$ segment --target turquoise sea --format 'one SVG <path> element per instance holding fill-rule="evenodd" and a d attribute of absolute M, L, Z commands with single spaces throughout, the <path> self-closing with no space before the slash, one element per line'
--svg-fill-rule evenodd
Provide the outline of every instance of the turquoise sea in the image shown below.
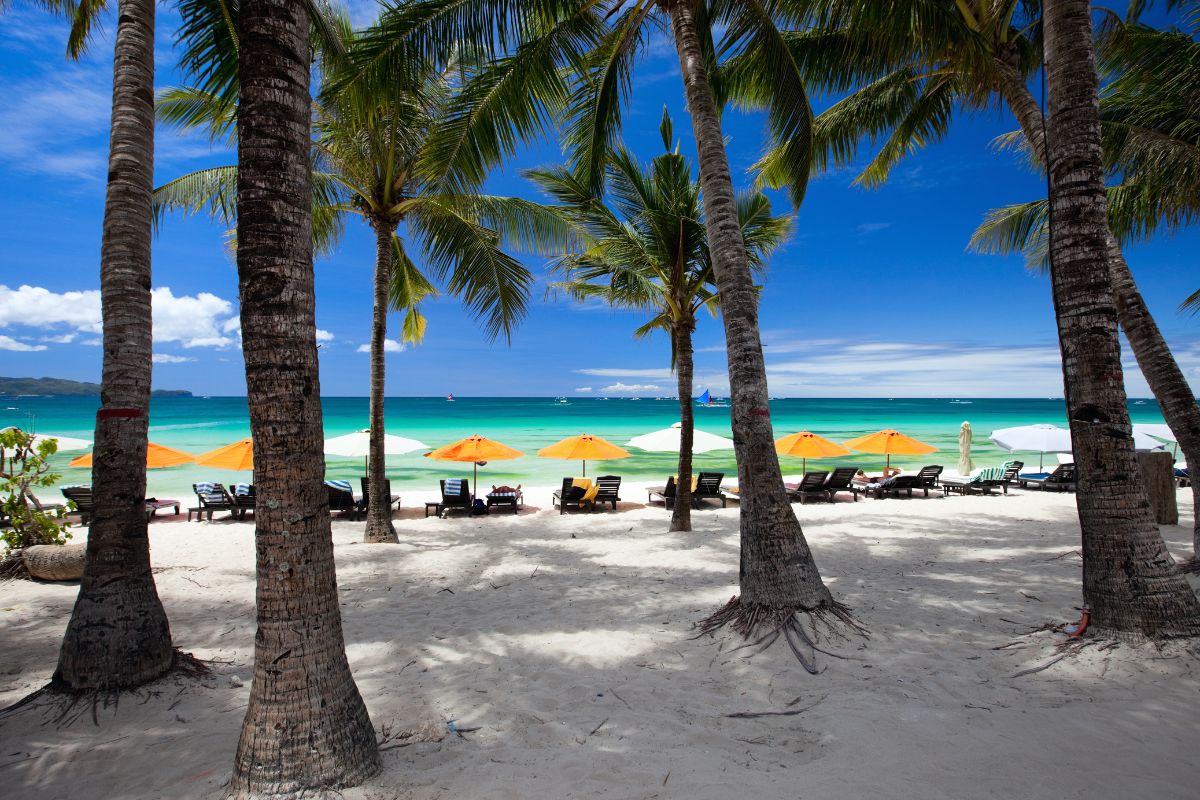
<path fill-rule="evenodd" d="M 526 486 L 549 486 L 579 472 L 579 463 L 539 458 L 535 451 L 567 436 L 587 431 L 623 446 L 631 437 L 666 427 L 678 420 L 678 405 L 674 399 L 526 398 L 459 397 L 455 399 L 398 397 L 386 399 L 387 432 L 418 439 L 433 449 L 477 432 L 527 453 L 522 459 L 491 462 L 479 472 L 481 485 L 522 483 Z M 942 449 L 928 457 L 893 458 L 892 464 L 917 467 L 926 463 L 942 463 L 952 471 L 958 456 L 957 436 L 961 422 L 971 421 L 974 433 L 973 457 L 977 465 L 1000 463 L 1007 455 L 986 439 L 993 429 L 1042 422 L 1066 426 L 1062 399 L 821 399 L 776 399 L 770 404 L 777 437 L 807 429 L 839 442 L 889 426 Z M 245 397 L 156 397 L 151 406 L 150 437 L 153 442 L 198 454 L 249 436 L 249 421 Z M 90 440 L 98 397 L 12 397 L 0 399 L 0 427 L 15 425 L 41 433 L 66 435 Z M 419 452 L 388 458 L 388 472 L 395 492 L 435 492 L 438 478 L 470 474 L 472 465 L 429 461 Z M 246 473 L 187 466 L 149 472 L 150 495 L 190 498 L 190 484 L 203 479 L 228 483 L 250 480 Z M 588 463 L 588 474 L 621 474 L 629 480 L 663 479 L 674 470 L 674 455 L 631 450 L 634 456 L 619 461 Z M 366 427 L 369 401 L 364 397 L 325 397 L 323 401 L 326 439 Z M 729 408 L 696 407 L 697 428 L 730 437 Z M 871 471 L 882 467 L 883 456 L 861 454 L 809 463 L 809 469 L 855 464 Z M 696 455 L 696 468 L 735 474 L 732 450 Z M 362 459 L 330 459 L 327 463 L 328 477 L 356 480 L 364 473 Z M 56 455 L 62 485 L 90 483 L 90 470 L 65 466 L 79 452 Z M 1163 422 L 1155 402 L 1147 400 L 1129 403 L 1134 422 Z M 784 458 L 784 474 L 800 473 L 800 459 Z"/>

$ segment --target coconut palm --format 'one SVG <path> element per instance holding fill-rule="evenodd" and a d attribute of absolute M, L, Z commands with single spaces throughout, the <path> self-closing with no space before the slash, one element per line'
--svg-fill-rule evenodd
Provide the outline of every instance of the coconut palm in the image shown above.
<path fill-rule="evenodd" d="M 356 39 L 347 18 L 329 12 L 326 24 L 338 31 L 338 49 L 322 48 L 320 63 L 325 89 L 314 104 L 314 242 L 320 250 L 330 251 L 341 234 L 345 217 L 356 214 L 369 224 L 376 238 L 371 340 L 369 497 L 382 499 L 371 502 L 364 537 L 366 542 L 397 542 L 387 498 L 384 447 L 385 343 L 389 305 L 407 312 L 403 328 L 405 341 L 420 341 L 425 329 L 420 302 L 435 293 L 434 285 L 408 256 L 415 244 L 436 280 L 464 299 L 471 311 L 484 318 L 488 336 L 508 339 L 526 310 L 532 276 L 527 268 L 501 248 L 501 244 L 530 249 L 566 243 L 566 224 L 547 210 L 521 199 L 447 190 L 424 170 L 425 148 L 437 129 L 449 97 L 448 77 L 425 65 L 409 63 L 403 80 L 339 80 L 339 53 L 354 54 Z M 232 221 L 236 168 L 216 167 L 184 175 L 156 190 L 158 213 L 206 211 L 228 223 Z M 226 135 L 237 110 L 219 94 L 199 86 L 166 91 L 160 101 L 161 118 L 182 127 L 205 127 L 215 135 Z M 405 238 L 396 234 L 403 223 Z"/>
<path fill-rule="evenodd" d="M 728 99 L 765 112 L 768 137 L 778 145 L 778 170 L 796 204 L 802 199 L 808 176 L 811 113 L 801 75 L 781 31 L 791 23 L 785 4 L 758 0 L 724 0 L 710 4 L 684 0 L 420 0 L 386 8 L 356 63 L 364 73 L 386 73 L 410 51 L 432 59 L 443 57 L 451 44 L 467 66 L 465 87 L 445 129 L 429 149 L 435 171 L 457 182 L 480 182 L 490 167 L 512 153 L 519 144 L 549 131 L 551 122 L 564 121 L 566 146 L 574 167 L 593 190 L 603 182 L 604 162 L 620 129 L 622 105 L 628 99 L 634 69 L 655 30 L 669 28 L 675 42 L 698 151 L 705 223 L 725 331 L 732 406 L 731 418 L 741 493 L 741 595 L 706 621 L 705 632 L 730 624 L 745 636 L 765 635 L 768 643 L 784 633 L 790 642 L 810 640 L 800 620 L 855 624 L 824 584 L 787 497 L 774 447 L 758 317 L 757 292 L 742 237 L 719 114 Z M 727 77 L 722 64 L 737 57 L 745 68 Z"/>
<path fill-rule="evenodd" d="M 235 796 L 295 796 L 319 787 L 354 786 L 380 769 L 376 736 L 346 659 L 338 597 L 324 469 L 322 421 L 316 336 L 311 226 L 309 20 L 303 5 L 285 0 L 241 0 L 238 16 L 238 103 L 237 249 L 243 349 L 259 502 L 255 517 L 258 625 L 253 684 L 236 754 L 230 792 Z"/>
<path fill-rule="evenodd" d="M 559 257 L 556 268 L 565 278 L 554 287 L 581 301 L 598 299 L 618 307 L 647 311 L 652 317 L 634 332 L 639 338 L 659 329 L 671 336 L 673 368 L 676 372 L 681 428 L 677 489 L 670 531 L 690 531 L 693 419 L 693 334 L 698 313 L 704 308 L 715 314 L 718 307 L 711 257 L 706 244 L 699 184 L 692 179 L 690 166 L 673 141 L 673 123 L 664 109 L 660 130 L 666 152 L 654 159 L 648 170 L 624 147 L 618 147 L 608 160 L 606 192 L 615 207 L 611 208 L 576 175 L 565 167 L 529 170 L 526 174 L 563 206 L 565 215 L 578 230 L 583 247 Z M 769 202 L 763 194 L 756 192 L 738 195 L 738 210 L 742 237 L 754 268 L 761 267 L 763 257 L 782 242 L 790 230 L 790 218 L 771 216 Z"/>
<path fill-rule="evenodd" d="M 1159 637 L 1200 634 L 1200 601 L 1175 565 L 1162 540 L 1147 500 L 1134 452 L 1126 396 L 1123 386 L 1114 292 L 1108 273 L 1093 266 L 1106 260 L 1111 238 L 1105 208 L 1097 77 L 1088 0 L 1054 0 L 1046 4 L 1044 19 L 1049 113 L 1044 143 L 1049 166 L 1051 229 L 1051 279 L 1063 361 L 1068 416 L 1080 478 L 1077 495 L 1084 555 L 1083 594 L 1095 625 L 1113 631 Z"/>
<path fill-rule="evenodd" d="M 819 116 L 814 125 L 814 163 L 820 168 L 851 164 L 864 137 L 878 142 L 875 156 L 856 180 L 872 187 L 885 181 L 895 165 L 907 155 L 945 136 L 957 108 L 983 108 L 1000 101 L 1012 111 L 1035 163 L 1045 166 L 1042 113 L 1026 82 L 1040 63 L 1038 4 L 1020 0 L 971 0 L 953 4 L 936 0 L 886 0 L 862 4 L 851 0 L 793 0 L 794 5 L 807 11 L 811 29 L 789 36 L 791 50 L 811 84 L 838 92 L 862 85 Z M 1117 313 L 1132 350 L 1189 464 L 1200 463 L 1200 406 L 1144 302 L 1114 237 L 1109 244 L 1108 266 L 1118 302 Z M 785 180 L 772 153 L 759 164 L 769 184 Z M 1134 201 L 1120 199 L 1113 207 L 1120 213 Z M 1200 508 L 1200 487 L 1192 489 L 1194 500 Z M 1200 547 L 1199 526 L 1194 534 Z"/>
<path fill-rule="evenodd" d="M 63 640 L 52 684 L 69 691 L 119 690 L 138 686 L 163 675 L 175 661 L 168 621 L 151 572 L 146 519 L 142 508 L 147 486 L 145 466 L 152 364 L 150 206 L 153 166 L 154 3 L 147 0 L 120 0 L 115 46 L 112 116 L 100 264 L 103 344 L 101 406 L 96 419 L 93 478 L 96 502 L 88 537 L 83 580 Z M 106 2 L 77 4 L 63 0 L 43 0 L 42 6 L 69 19 L 68 55 L 76 58 L 86 49 L 94 21 L 106 7 Z"/>

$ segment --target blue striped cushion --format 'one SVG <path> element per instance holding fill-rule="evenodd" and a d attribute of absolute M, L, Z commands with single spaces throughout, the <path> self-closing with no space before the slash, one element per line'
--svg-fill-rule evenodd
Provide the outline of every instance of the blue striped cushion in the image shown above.
<path fill-rule="evenodd" d="M 212 482 L 197 482 L 194 487 L 197 494 L 209 494 L 213 492 L 215 488 L 215 484 Z"/>
<path fill-rule="evenodd" d="M 464 481 L 463 479 L 447 479 L 444 484 L 444 493 L 449 496 L 462 494 Z"/>
<path fill-rule="evenodd" d="M 352 494 L 352 486 L 350 482 L 346 480 L 326 480 L 324 485 Z"/>
<path fill-rule="evenodd" d="M 249 496 L 251 493 L 251 485 L 246 483 L 239 483 L 234 486 L 234 495 L 241 497 Z"/>

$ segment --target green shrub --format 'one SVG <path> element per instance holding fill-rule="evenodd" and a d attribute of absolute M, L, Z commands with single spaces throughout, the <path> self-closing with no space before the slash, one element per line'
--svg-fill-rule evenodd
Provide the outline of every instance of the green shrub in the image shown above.
<path fill-rule="evenodd" d="M 65 518 L 73 503 L 54 509 L 42 509 L 32 494 L 33 489 L 53 486 L 61 476 L 51 472 L 48 461 L 58 448 L 54 439 L 43 439 L 35 445 L 34 435 L 17 428 L 0 429 L 0 512 L 6 519 L 0 538 L 6 546 L 5 554 L 13 550 L 39 544 L 65 544 L 71 536 Z"/>

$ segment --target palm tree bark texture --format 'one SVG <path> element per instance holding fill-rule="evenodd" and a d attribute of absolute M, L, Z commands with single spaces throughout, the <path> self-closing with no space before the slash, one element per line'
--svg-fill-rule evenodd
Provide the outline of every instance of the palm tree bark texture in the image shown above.
<path fill-rule="evenodd" d="M 239 13 L 241 94 L 238 117 L 238 263 L 243 343 L 258 498 L 256 513 L 257 628 L 253 685 L 235 757 L 231 793 L 234 797 L 297 795 L 316 788 L 356 785 L 379 771 L 380 761 L 374 731 L 346 659 L 338 599 L 327 495 L 324 483 L 323 437 L 317 357 L 311 233 L 309 24 L 305 4 L 299 0 L 242 0 Z"/>
<path fill-rule="evenodd" d="M 669 531 L 691 531 L 691 491 L 694 431 L 693 382 L 693 347 L 692 336 L 695 323 L 691 315 L 683 315 L 682 309 L 690 307 L 689 298 L 677 297 L 675 303 L 679 316 L 673 321 L 674 349 L 677 377 L 677 393 L 680 409 L 680 451 L 677 470 L 678 478 L 675 502 Z"/>
<path fill-rule="evenodd" d="M 757 298 L 740 229 L 720 122 L 705 68 L 692 0 L 666 0 L 697 146 L 707 234 L 722 311 L 731 391 L 731 419 L 740 491 L 740 595 L 701 624 L 702 631 L 713 631 L 727 623 L 745 637 L 766 636 L 768 644 L 781 633 L 809 671 L 816 669 L 797 647 L 797 640 L 811 646 L 811 638 L 797 621 L 803 613 L 812 625 L 842 622 L 862 632 L 843 605 L 835 601 L 823 582 L 787 496 L 774 446 L 765 369 L 758 324 Z"/>
<path fill-rule="evenodd" d="M 1189 469 L 1200 466 L 1200 405 L 1139 291 L 1116 238 L 1107 231 L 1108 267 L 1114 295 L 1118 322 L 1125 333 L 1135 358 L 1151 390 L 1158 401 L 1163 416 L 1177 440 Z M 1035 158 L 1045 166 L 1046 158 L 1043 136 L 1045 121 L 1027 85 L 1013 69 L 999 69 L 1002 78 L 996 88 L 1016 118 Z M 1200 558 L 1200 514 L 1195 514 L 1193 528 L 1193 555 Z M 1200 509 L 1200 482 L 1192 481 L 1193 508 Z"/>
<path fill-rule="evenodd" d="M 398 537 L 391 519 L 391 500 L 386 483 L 385 440 L 385 346 L 393 240 L 396 223 L 385 219 L 372 219 L 372 225 L 376 238 L 376 260 L 374 274 L 374 301 L 370 350 L 371 365 L 369 454 L 368 475 L 368 515 L 363 541 L 370 543 L 398 543 Z"/>
<path fill-rule="evenodd" d="M 1095 268 L 1108 262 L 1108 224 L 1101 155 L 1098 86 L 1088 0 L 1047 0 L 1043 16 L 1049 107 L 1047 146 L 1049 162 L 1051 228 L 1051 276 L 1063 364 L 1067 411 L 1079 473 L 1077 500 L 1083 543 L 1083 593 L 1094 626 L 1102 632 L 1138 636 L 1163 637 L 1200 634 L 1200 603 L 1167 551 L 1147 501 L 1135 456 L 1121 366 L 1115 303 L 1109 270 Z"/>
<path fill-rule="evenodd" d="M 148 418 L 152 371 L 151 276 L 151 199 L 153 187 L 153 105 L 155 8 L 152 0 L 120 0 L 114 56 L 114 79 L 108 180 L 104 211 L 100 274 L 103 334 L 101 406 L 96 421 L 93 475 L 94 510 L 88 536 L 84 574 L 51 684 L 70 691 L 130 689 L 159 677 L 171 668 L 174 659 L 169 625 L 151 573 L 145 504 Z"/>

